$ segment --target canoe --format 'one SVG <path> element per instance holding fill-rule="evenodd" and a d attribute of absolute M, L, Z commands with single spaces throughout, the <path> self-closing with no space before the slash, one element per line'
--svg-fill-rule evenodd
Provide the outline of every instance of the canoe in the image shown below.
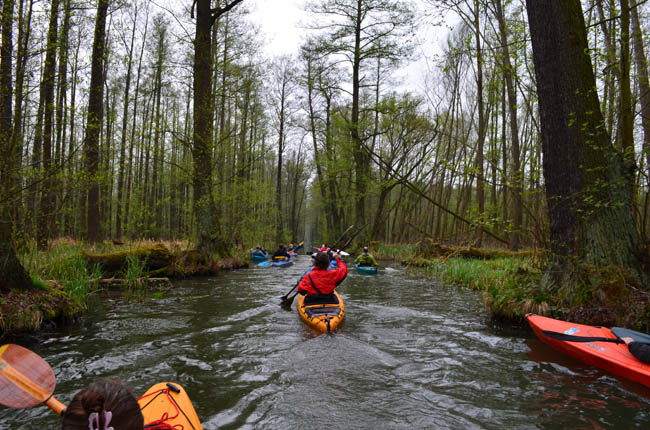
<path fill-rule="evenodd" d="M 361 266 L 355 263 L 354 267 L 358 273 L 368 275 L 376 275 L 377 273 L 377 267 L 373 266 Z"/>
<path fill-rule="evenodd" d="M 345 314 L 345 308 L 343 300 L 338 293 L 334 290 L 334 300 L 314 300 L 313 296 L 309 299 L 309 303 L 305 305 L 305 299 L 310 296 L 302 295 L 298 295 L 298 301 L 297 306 L 298 312 L 302 320 L 315 329 L 322 332 L 333 332 L 344 318 Z"/>
<path fill-rule="evenodd" d="M 271 262 L 272 266 L 279 267 L 286 267 L 293 264 L 294 260 L 294 259 L 292 256 L 291 258 L 282 260 L 274 260 Z"/>
<path fill-rule="evenodd" d="M 254 253 L 251 257 L 253 262 L 255 263 L 259 263 L 268 260 L 268 254 L 263 255 L 265 256 L 258 255 L 254 255 Z"/>
<path fill-rule="evenodd" d="M 160 429 L 163 424 L 169 425 L 163 428 L 182 428 L 185 430 L 198 430 L 202 429 L 202 425 L 190 400 L 185 390 L 178 383 L 161 382 L 148 389 L 138 400 L 142 412 L 144 417 L 145 428 L 149 425 L 156 423 L 161 424 Z"/>
<path fill-rule="evenodd" d="M 531 314 L 525 315 L 531 327 L 539 339 L 556 349 L 582 362 L 609 372 L 615 375 L 629 379 L 650 387 L 650 365 L 642 363 L 630 353 L 625 343 L 615 343 L 619 337 L 632 337 L 639 341 L 649 342 L 650 337 L 645 334 L 626 329 L 615 327 L 611 328 L 585 325 L 553 319 Z M 570 340 L 573 336 L 576 341 Z"/>

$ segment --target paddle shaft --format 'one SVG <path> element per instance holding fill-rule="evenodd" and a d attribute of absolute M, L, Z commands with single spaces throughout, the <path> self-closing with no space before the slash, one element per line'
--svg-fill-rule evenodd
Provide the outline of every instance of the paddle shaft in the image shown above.
<path fill-rule="evenodd" d="M 579 336 L 569 335 L 565 333 L 543 330 L 542 329 L 541 333 L 549 337 L 561 340 L 575 342 L 604 342 L 621 343 L 625 343 L 622 339 L 618 338 L 597 337 Z"/>

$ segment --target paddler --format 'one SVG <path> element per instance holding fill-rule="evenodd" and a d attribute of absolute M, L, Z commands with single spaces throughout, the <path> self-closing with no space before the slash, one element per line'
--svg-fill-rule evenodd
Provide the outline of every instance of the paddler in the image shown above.
<path fill-rule="evenodd" d="M 363 250 L 362 254 L 358 256 L 355 260 L 355 264 L 357 264 L 360 266 L 364 266 L 368 267 L 369 266 L 376 267 L 379 265 L 378 264 L 374 257 L 370 254 L 369 253 L 368 247 L 367 246 L 363 248 Z"/>
<path fill-rule="evenodd" d="M 330 263 L 330 259 L 326 252 L 318 252 L 314 258 L 314 268 L 304 276 L 300 281 L 297 288 L 298 293 L 302 295 L 308 295 L 305 299 L 305 304 L 332 296 L 334 289 L 346 278 L 348 271 L 346 265 L 340 258 L 339 253 L 333 253 L 333 257 L 337 264 L 336 270 L 328 270 Z"/>

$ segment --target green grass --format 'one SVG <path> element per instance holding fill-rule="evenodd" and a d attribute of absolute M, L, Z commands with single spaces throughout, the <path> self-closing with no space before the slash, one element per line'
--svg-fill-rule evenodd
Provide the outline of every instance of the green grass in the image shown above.
<path fill-rule="evenodd" d="M 523 317 L 528 312 L 547 314 L 549 307 L 548 301 L 550 297 L 540 292 L 539 283 L 542 274 L 535 266 L 534 261 L 528 258 L 512 258 L 505 257 L 488 260 L 457 258 L 442 258 L 431 260 L 425 265 L 418 269 L 428 276 L 438 279 L 442 282 L 456 284 L 482 292 L 484 304 L 496 315 L 511 318 Z"/>
<path fill-rule="evenodd" d="M 43 280 L 51 280 L 62 286 L 71 299 L 78 304 L 85 306 L 88 294 L 94 289 L 96 280 L 101 276 L 97 268 L 89 269 L 81 255 L 82 247 L 76 244 L 62 243 L 44 252 L 39 251 L 34 247 L 30 248 L 22 258 L 25 268 L 36 285 L 42 284 Z"/>

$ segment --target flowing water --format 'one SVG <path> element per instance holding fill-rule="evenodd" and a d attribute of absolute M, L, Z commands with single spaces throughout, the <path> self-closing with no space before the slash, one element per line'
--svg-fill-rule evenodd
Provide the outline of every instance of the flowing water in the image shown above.
<path fill-rule="evenodd" d="M 56 397 L 67 404 L 75 393 L 98 378 L 118 378 L 140 394 L 156 382 L 173 381 L 186 388 L 206 429 L 287 429 L 310 428 L 347 429 L 621 429 L 650 427 L 650 389 L 575 362 L 538 341 L 528 328 L 506 328 L 492 324 L 476 292 L 427 280 L 393 264 L 380 270 L 377 276 L 357 275 L 353 269 L 338 289 L 345 301 L 347 317 L 334 335 L 318 335 L 301 323 L 294 306 L 289 313 L 279 306 L 279 297 L 285 294 L 307 267 L 310 258 L 301 256 L 291 268 L 258 268 L 228 272 L 217 277 L 182 280 L 163 298 L 147 298 L 144 303 L 129 303 L 114 295 L 99 297 L 78 325 L 52 329 L 19 342 L 38 353 L 51 365 L 57 378 Z M 59 429 L 59 418 L 43 405 L 32 409 L 16 410 L 0 407 L 0 429 Z"/>

